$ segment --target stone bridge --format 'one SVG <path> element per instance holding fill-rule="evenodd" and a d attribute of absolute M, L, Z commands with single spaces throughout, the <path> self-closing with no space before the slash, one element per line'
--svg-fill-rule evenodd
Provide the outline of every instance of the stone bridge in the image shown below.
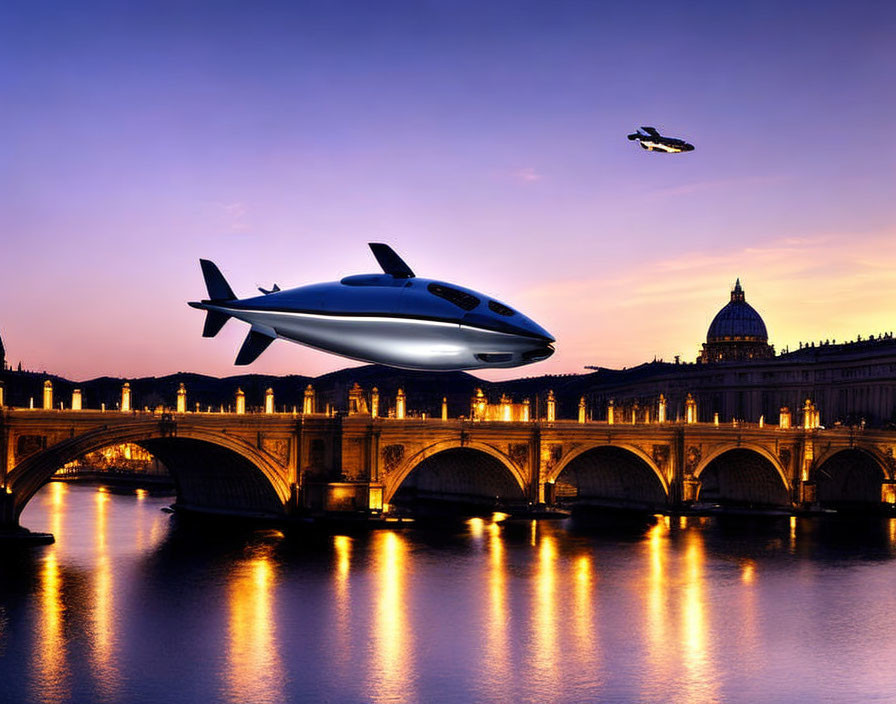
<path fill-rule="evenodd" d="M 678 511 L 696 503 L 791 509 L 813 506 L 877 506 L 896 503 L 896 432 L 854 428 L 816 428 L 675 422 L 628 424 L 586 421 L 473 421 L 460 419 L 374 418 L 369 416 L 286 413 L 126 413 L 92 410 L 43 410 L 0 407 L 0 485 L 0 527 L 17 527 L 21 512 L 40 487 L 64 464 L 107 446 L 124 443 L 139 444 L 168 467 L 175 482 L 178 506 L 188 509 L 266 517 L 286 517 L 309 512 L 388 512 L 393 504 L 421 498 L 517 508 L 559 503 L 626 507 L 658 511 Z"/>

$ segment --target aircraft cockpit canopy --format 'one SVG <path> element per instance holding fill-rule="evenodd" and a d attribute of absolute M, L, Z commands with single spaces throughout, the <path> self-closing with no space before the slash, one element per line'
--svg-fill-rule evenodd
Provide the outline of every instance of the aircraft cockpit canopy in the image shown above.
<path fill-rule="evenodd" d="M 488 304 L 488 308 L 493 312 L 506 317 L 510 317 L 515 315 L 515 311 L 505 305 L 493 300 L 489 300 Z"/>
<path fill-rule="evenodd" d="M 471 311 L 480 305 L 480 299 L 466 292 L 438 283 L 430 283 L 426 288 L 431 294 L 448 301 L 466 311 Z"/>

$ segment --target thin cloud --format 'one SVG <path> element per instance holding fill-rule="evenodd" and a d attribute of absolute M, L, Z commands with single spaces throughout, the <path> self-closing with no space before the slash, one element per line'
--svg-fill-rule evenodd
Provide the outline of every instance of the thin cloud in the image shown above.
<path fill-rule="evenodd" d="M 752 186 L 769 185 L 778 184 L 789 181 L 792 177 L 785 174 L 771 174 L 762 176 L 713 180 L 688 183 L 673 187 L 654 190 L 649 195 L 656 197 L 662 197 L 679 196 L 732 187 L 741 188 Z"/>
<path fill-rule="evenodd" d="M 532 183 L 542 179 L 543 175 L 537 171 L 534 167 L 524 167 L 513 172 L 513 177 L 517 180 L 526 183 Z"/>

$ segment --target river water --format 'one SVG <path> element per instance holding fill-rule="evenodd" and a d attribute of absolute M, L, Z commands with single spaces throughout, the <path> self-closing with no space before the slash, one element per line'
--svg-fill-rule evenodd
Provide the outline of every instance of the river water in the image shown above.
<path fill-rule="evenodd" d="M 857 525 L 797 519 L 729 525 L 706 519 L 659 519 L 655 525 L 611 534 L 580 531 L 564 522 L 473 519 L 438 527 L 346 534 L 230 529 L 221 524 L 185 522 L 160 511 L 172 498 L 52 483 L 36 496 L 23 514 L 23 526 L 56 534 L 56 545 L 3 553 L 0 572 L 0 702 L 266 702 L 863 702 L 896 700 L 896 522 L 886 519 Z"/>

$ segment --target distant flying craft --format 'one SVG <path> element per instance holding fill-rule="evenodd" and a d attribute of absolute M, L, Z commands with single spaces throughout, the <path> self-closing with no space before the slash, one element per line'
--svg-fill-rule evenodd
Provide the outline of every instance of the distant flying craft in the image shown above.
<path fill-rule="evenodd" d="M 694 150 L 694 146 L 680 139 L 662 136 L 654 127 L 640 127 L 647 134 L 642 134 L 640 130 L 633 134 L 628 135 L 628 140 L 638 140 L 642 148 L 651 151 L 660 151 L 668 153 L 674 153 L 685 152 Z"/>
<path fill-rule="evenodd" d="M 460 286 L 416 277 L 406 263 L 386 244 L 370 243 L 370 247 L 384 273 L 347 276 L 340 281 L 310 285 L 282 291 L 275 284 L 271 291 L 260 289 L 264 295 L 238 300 L 216 265 L 209 260 L 199 260 L 210 298 L 188 305 L 208 311 L 202 336 L 214 337 L 231 317 L 250 323 L 251 329 L 236 358 L 235 365 L 249 365 L 278 337 L 353 359 L 415 370 L 455 370 L 514 367 L 543 360 L 552 355 L 554 338 L 529 318 L 492 298 Z"/>

